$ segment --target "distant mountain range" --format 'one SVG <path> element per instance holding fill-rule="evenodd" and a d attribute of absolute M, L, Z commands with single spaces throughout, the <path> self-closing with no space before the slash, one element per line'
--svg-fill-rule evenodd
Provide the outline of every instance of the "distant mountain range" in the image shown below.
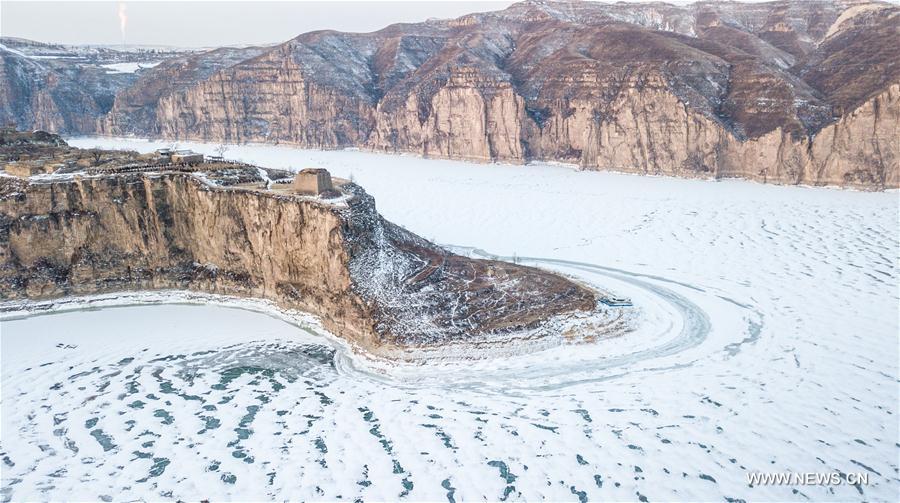
<path fill-rule="evenodd" d="M 274 47 L 224 48 L 201 52 L 139 51 L 140 58 L 162 62 L 134 73 L 110 73 L 94 58 L 48 58 L 22 40 L 4 39 L 0 54 L 0 121 L 57 132 L 141 136 L 225 142 L 287 143 L 312 148 L 360 147 L 377 151 L 414 153 L 430 157 L 519 163 L 534 160 L 569 161 L 585 168 L 692 177 L 740 177 L 770 182 L 833 185 L 878 189 L 900 187 L 900 7 L 887 3 L 849 1 L 703 2 L 682 6 L 659 3 L 606 3 L 529 0 L 499 11 L 413 24 L 395 24 L 373 33 L 309 32 Z"/>

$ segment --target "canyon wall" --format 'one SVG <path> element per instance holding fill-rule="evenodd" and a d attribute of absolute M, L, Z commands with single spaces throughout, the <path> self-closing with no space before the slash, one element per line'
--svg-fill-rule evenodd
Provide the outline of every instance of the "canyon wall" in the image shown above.
<path fill-rule="evenodd" d="M 460 68 L 452 72 L 445 83 L 430 97 L 421 97 L 414 93 L 407 97 L 402 107 L 393 108 L 379 107 L 375 115 L 372 134 L 366 139 L 364 146 L 376 151 L 413 153 L 428 157 L 469 160 L 479 162 L 523 162 L 527 159 L 524 148 L 526 120 L 525 103 L 509 83 L 481 77 L 475 69 Z M 420 109 L 429 109 L 429 114 L 421 121 Z"/>
<path fill-rule="evenodd" d="M 290 53 L 289 47 L 285 46 L 280 50 L 258 57 L 242 65 L 220 71 L 195 86 L 162 97 L 155 109 L 160 136 L 171 138 L 193 137 L 232 143 L 286 141 L 306 147 L 319 148 L 358 144 L 365 140 L 367 119 L 372 108 L 365 98 L 342 93 L 305 78 Z"/>
<path fill-rule="evenodd" d="M 835 185 L 877 190 L 900 187 L 900 161 L 897 144 L 900 73 L 900 8 L 888 3 L 853 0 L 778 1 L 761 4 L 702 2 L 686 6 L 529 0 L 500 11 L 473 14 L 456 19 L 393 25 L 372 33 L 308 32 L 275 47 L 219 49 L 162 62 L 117 92 L 110 111 L 78 105 L 78 96 L 8 97 L 6 101 L 33 112 L 33 123 L 59 131 L 207 141 L 285 143 L 310 148 L 357 148 L 481 162 L 562 161 L 590 169 L 689 177 L 737 177 L 782 184 Z"/>
<path fill-rule="evenodd" d="M 837 185 L 852 184 L 857 186 L 895 188 L 900 187 L 900 83 L 894 83 L 886 90 L 844 116 L 836 123 L 826 127 L 817 134 L 810 147 L 811 169 L 808 180 L 821 180 L 825 183 Z"/>
<path fill-rule="evenodd" d="M 94 131 L 96 116 L 102 113 L 101 108 L 82 82 L 75 82 L 40 63 L 0 49 L 0 125 L 13 124 L 19 127 L 52 131 Z"/>
<path fill-rule="evenodd" d="M 162 99 L 156 112 L 161 137 L 223 142 L 268 142 L 293 144 L 309 148 L 363 147 L 374 151 L 411 153 L 429 157 L 475 161 L 523 163 L 532 160 L 564 161 L 589 169 L 684 177 L 743 178 L 770 183 L 824 185 L 877 189 L 900 187 L 900 153 L 897 142 L 900 132 L 900 84 L 894 84 L 810 137 L 778 128 L 756 137 L 740 139 L 716 120 L 687 106 L 670 90 L 661 76 L 642 76 L 639 83 L 631 81 L 607 107 L 588 99 L 574 99 L 559 103 L 556 111 L 542 128 L 528 116 L 524 99 L 506 83 L 484 82 L 464 72 L 456 73 L 429 99 L 427 118 L 420 122 L 418 96 L 410 95 L 402 109 L 387 112 L 359 100 L 346 100 L 313 83 L 305 82 L 297 68 L 284 67 L 266 70 L 253 70 L 256 79 L 221 74 L 197 87 Z M 251 101 L 246 97 L 262 95 L 272 99 Z"/>
<path fill-rule="evenodd" d="M 349 260 L 342 229 L 345 221 L 333 207 L 282 197 L 263 197 L 251 191 L 211 189 L 188 175 L 146 176 L 136 175 L 76 179 L 62 182 L 7 185 L 0 201 L 0 275 L 3 299 L 47 298 L 129 290 L 179 289 L 272 299 L 285 307 L 303 310 L 320 316 L 329 330 L 365 346 L 374 347 L 371 311 L 352 290 L 348 267 Z"/>

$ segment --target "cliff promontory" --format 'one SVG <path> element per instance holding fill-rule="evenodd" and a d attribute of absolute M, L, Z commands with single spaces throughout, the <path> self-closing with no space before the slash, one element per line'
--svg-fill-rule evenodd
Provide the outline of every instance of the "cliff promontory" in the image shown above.
<path fill-rule="evenodd" d="M 555 274 L 510 263 L 470 259 L 449 252 L 381 218 L 371 197 L 355 184 L 338 179 L 320 192 L 308 193 L 278 179 L 286 174 L 229 162 L 181 162 L 127 153 L 93 151 L 89 157 L 78 157 L 86 151 L 69 148 L 57 137 L 47 135 L 41 143 L 14 141 L 0 146 L 7 165 L 33 164 L 35 156 L 58 159 L 56 171 L 35 176 L 0 176 L 0 300 L 31 300 L 122 291 L 173 289 L 268 299 L 285 308 L 301 310 L 318 315 L 328 330 L 375 354 L 390 356 L 395 350 L 457 342 L 489 342 L 498 337 L 517 336 L 537 337 L 549 330 L 556 333 L 598 307 L 594 292 Z M 87 167 L 77 166 L 83 158 L 90 161 Z"/>

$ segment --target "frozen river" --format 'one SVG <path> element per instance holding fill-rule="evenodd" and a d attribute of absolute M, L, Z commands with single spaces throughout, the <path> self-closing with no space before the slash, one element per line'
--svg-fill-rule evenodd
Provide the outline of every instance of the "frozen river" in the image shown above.
<path fill-rule="evenodd" d="M 510 256 L 628 293 L 647 316 L 643 330 L 587 348 L 556 349 L 537 355 L 454 365 L 399 369 L 386 376 L 367 371 L 338 344 L 310 327 L 227 303 L 138 305 L 5 319 L 2 323 L 2 495 L 4 499 L 195 499 L 538 500 L 898 500 L 898 476 L 898 266 L 900 251 L 898 194 L 770 186 L 741 181 L 695 181 L 576 171 L 564 167 L 483 165 L 354 152 L 318 152 L 268 146 L 234 146 L 224 155 L 274 168 L 323 167 L 363 185 L 389 220 L 463 253 Z M 838 474 L 838 484 L 748 485 L 748 473 Z M 70 144 L 150 150 L 167 145 L 133 140 L 78 138 Z M 215 145 L 180 144 L 211 153 Z"/>

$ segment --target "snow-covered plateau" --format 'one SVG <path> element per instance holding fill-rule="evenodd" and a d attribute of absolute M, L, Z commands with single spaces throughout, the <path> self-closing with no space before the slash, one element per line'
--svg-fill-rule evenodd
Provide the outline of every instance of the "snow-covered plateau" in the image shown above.
<path fill-rule="evenodd" d="M 497 256 L 554 270 L 632 298 L 640 318 L 637 330 L 616 338 L 466 362 L 399 366 L 371 361 L 324 332 L 311 317 L 279 311 L 267 303 L 174 292 L 137 293 L 29 305 L 2 313 L 2 448 L 2 500 L 257 499 L 458 501 L 469 500 L 856 500 L 897 501 L 900 497 L 898 425 L 898 269 L 900 241 L 898 194 L 764 185 L 742 181 L 699 181 L 578 171 L 560 166 L 483 165 L 347 151 L 308 151 L 276 146 L 229 146 L 224 156 L 274 168 L 322 167 L 364 186 L 386 218 L 463 254 Z M 71 146 L 150 150 L 172 144 L 132 139 L 72 138 Z M 799 475 L 783 484 L 750 483 L 749 477 L 769 473 Z M 218 146 L 183 142 L 179 146 L 213 154 Z"/>

